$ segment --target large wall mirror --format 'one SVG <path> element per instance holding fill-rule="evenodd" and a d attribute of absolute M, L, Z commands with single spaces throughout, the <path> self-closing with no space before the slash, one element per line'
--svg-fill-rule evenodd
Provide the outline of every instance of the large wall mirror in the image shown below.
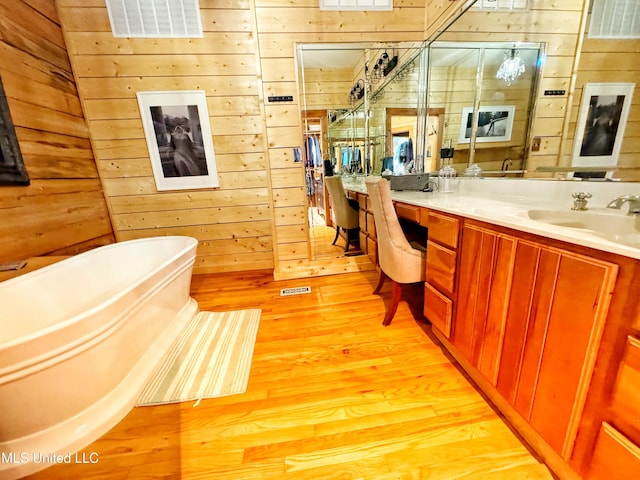
<path fill-rule="evenodd" d="M 425 46 L 423 42 L 391 42 L 385 43 L 365 42 L 337 44 L 301 44 L 297 46 L 304 144 L 305 174 L 309 207 L 309 217 L 312 251 L 314 259 L 342 255 L 341 247 L 330 244 L 336 226 L 329 209 L 329 201 L 323 187 L 323 179 L 330 174 L 348 177 L 379 174 L 385 169 L 397 172 L 413 169 L 422 147 L 419 140 L 424 137 L 418 119 L 424 103 Z M 354 249 L 346 253 L 355 255 L 362 253 Z"/>
<path fill-rule="evenodd" d="M 492 9 L 472 7 L 464 12 L 434 39 L 421 43 L 385 43 L 301 44 L 296 47 L 306 149 L 317 146 L 316 161 L 307 166 L 307 191 L 313 211 L 310 217 L 312 245 L 314 241 L 314 218 L 326 226 L 327 200 L 322 194 L 322 179 L 325 174 L 360 175 L 417 171 L 435 172 L 441 167 L 440 148 L 451 141 L 455 153 L 451 163 L 460 175 L 472 163 L 478 164 L 487 177 L 557 179 L 600 177 L 631 182 L 640 180 L 640 155 L 639 146 L 640 99 L 625 93 L 629 108 L 626 129 L 617 132 L 622 145 L 615 164 L 599 165 L 597 159 L 582 159 L 578 169 L 573 158 L 574 138 L 581 139 L 578 114 L 586 109 L 583 95 L 589 82 L 611 82 L 605 63 L 609 52 L 634 51 L 639 41 L 593 40 L 582 30 L 582 2 L 566 5 L 562 11 L 550 10 L 535 2 L 520 1 L 517 8 L 500 8 L 505 2 L 492 2 Z M 640 67 L 632 67 L 619 72 L 615 81 L 634 83 Z M 396 62 L 382 77 L 374 67 L 391 59 Z M 596 96 L 598 101 L 606 101 L 605 93 Z M 575 52 L 581 52 L 580 62 L 576 62 Z M 635 50 L 628 58 L 638 58 Z M 323 256 L 314 251 L 314 259 Z"/>
<path fill-rule="evenodd" d="M 458 173 L 463 173 L 468 166 L 475 164 L 482 168 L 483 176 L 518 177 L 525 173 L 527 163 L 529 136 L 539 80 L 539 67 L 543 54 L 543 45 L 536 43 L 436 41 L 429 46 L 428 87 L 428 107 L 442 110 L 444 126 L 442 141 L 454 147 L 454 156 L 451 163 Z M 513 64 L 513 72 L 506 70 Z M 431 171 L 436 171 L 433 162 Z"/>

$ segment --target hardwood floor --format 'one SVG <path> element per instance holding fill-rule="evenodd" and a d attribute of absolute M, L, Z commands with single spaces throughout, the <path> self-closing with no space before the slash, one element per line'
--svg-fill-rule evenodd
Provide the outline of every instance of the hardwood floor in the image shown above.
<path fill-rule="evenodd" d="M 385 285 L 382 298 L 371 294 L 377 279 L 377 271 L 359 273 L 274 282 L 269 272 L 202 275 L 193 278 L 192 291 L 202 310 L 216 311 L 260 307 L 262 314 L 247 392 L 241 395 L 205 400 L 195 408 L 190 403 L 133 409 L 128 416 L 103 437 L 81 451 L 87 456 L 96 451 L 99 461 L 95 464 L 75 464 L 55 466 L 29 477 L 33 479 L 71 478 L 94 479 L 365 479 L 515 480 L 553 478 L 545 466 L 539 463 L 445 355 L 432 338 L 427 324 L 420 320 L 420 288 L 408 292 L 414 310 L 403 300 L 390 327 L 380 325 L 392 285 Z M 281 297 L 280 288 L 311 285 L 311 294 Z"/>

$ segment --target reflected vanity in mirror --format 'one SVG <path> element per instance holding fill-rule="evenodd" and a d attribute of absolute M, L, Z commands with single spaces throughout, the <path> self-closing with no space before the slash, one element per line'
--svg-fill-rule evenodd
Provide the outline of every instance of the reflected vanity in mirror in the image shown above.
<path fill-rule="evenodd" d="M 412 169 L 419 172 L 436 172 L 442 165 L 439 150 L 450 142 L 454 150 L 452 164 L 459 176 L 472 164 L 478 165 L 486 177 L 556 179 L 590 177 L 604 169 L 593 159 L 585 159 L 586 165 L 572 165 L 574 139 L 585 125 L 578 116 L 585 108 L 585 85 L 591 82 L 604 82 L 606 67 L 594 72 L 594 62 L 613 62 L 605 54 L 620 50 L 620 41 L 590 39 L 580 26 L 581 9 L 572 7 L 552 12 L 532 2 L 525 2 L 522 8 L 503 8 L 496 2 L 492 8 L 470 7 L 433 37 L 422 43 L 367 42 L 334 44 L 297 44 L 300 102 L 305 132 L 317 135 L 321 162 L 307 166 L 307 178 L 313 179 L 315 188 L 321 188 L 324 174 L 357 175 L 380 174 L 386 170 L 398 173 Z M 607 168 L 606 180 L 637 181 L 640 175 L 635 128 L 640 103 L 627 93 L 624 101 L 631 106 L 616 166 Z M 315 218 L 327 224 L 326 200 L 318 191 L 308 191 Z M 374 67 L 384 55 L 398 60 L 396 66 L 379 79 L 373 73 Z M 620 82 L 633 83 L 638 70 L 632 65 L 629 71 L 619 72 Z M 580 64 L 574 61 L 575 51 L 581 51 Z"/>

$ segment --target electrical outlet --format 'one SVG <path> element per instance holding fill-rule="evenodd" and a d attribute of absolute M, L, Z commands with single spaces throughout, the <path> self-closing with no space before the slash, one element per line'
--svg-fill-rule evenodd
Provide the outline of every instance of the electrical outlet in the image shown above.
<path fill-rule="evenodd" d="M 441 158 L 453 158 L 454 154 L 454 149 L 450 147 L 448 148 L 443 148 L 440 150 L 440 154 Z"/>

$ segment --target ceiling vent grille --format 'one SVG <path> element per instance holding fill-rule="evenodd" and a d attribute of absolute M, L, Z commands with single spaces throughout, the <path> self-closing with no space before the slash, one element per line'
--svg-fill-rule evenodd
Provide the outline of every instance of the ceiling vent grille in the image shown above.
<path fill-rule="evenodd" d="M 640 38 L 640 2 L 637 0 L 594 0 L 592 4 L 591 16 L 588 36 L 592 38 Z"/>
<path fill-rule="evenodd" d="M 393 0 L 320 0 L 319 5 L 321 10 L 331 10 L 344 11 L 348 10 L 367 11 L 389 11 L 393 10 Z"/>
<path fill-rule="evenodd" d="M 198 0 L 106 0 L 107 8 L 112 30 L 114 37 L 180 38 L 186 38 L 203 37 Z"/>
<path fill-rule="evenodd" d="M 528 5 L 528 0 L 477 0 L 472 8 L 475 10 L 508 10 L 523 9 L 527 9 Z"/>

